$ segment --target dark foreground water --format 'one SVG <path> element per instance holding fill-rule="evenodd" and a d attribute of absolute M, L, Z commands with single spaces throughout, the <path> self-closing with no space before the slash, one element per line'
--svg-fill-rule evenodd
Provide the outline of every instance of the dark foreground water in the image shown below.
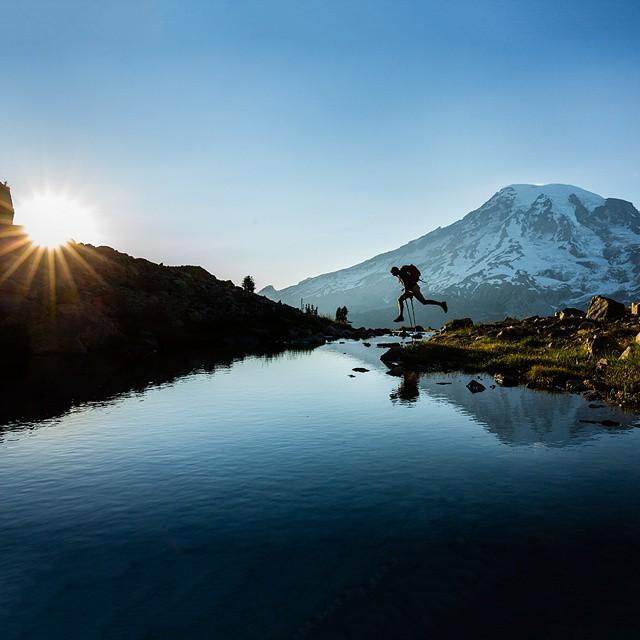
<path fill-rule="evenodd" d="M 296 638 L 636 638 L 640 636 L 640 433 L 635 416 L 589 406 L 581 397 L 496 388 L 473 396 L 464 386 L 470 377 L 391 378 L 377 360 L 382 350 L 351 342 L 274 358 L 251 357 L 217 367 L 211 363 L 184 376 L 194 363 L 180 365 L 163 378 L 153 363 L 135 373 L 115 372 L 93 381 L 71 376 L 56 385 L 32 383 L 32 396 L 17 388 L 3 397 L 0 437 L 0 638 L 273 639 Z M 608 418 L 621 422 L 620 427 L 605 427 L 589 422 Z M 372 370 L 348 377 L 356 365 Z"/>

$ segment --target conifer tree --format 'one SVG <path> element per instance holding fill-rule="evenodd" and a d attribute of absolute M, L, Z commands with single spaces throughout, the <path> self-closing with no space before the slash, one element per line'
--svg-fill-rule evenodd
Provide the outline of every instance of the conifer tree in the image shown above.
<path fill-rule="evenodd" d="M 254 293 L 255 289 L 255 282 L 252 276 L 248 275 L 246 276 L 245 276 L 242 282 L 242 288 L 246 291 L 250 293 Z"/>

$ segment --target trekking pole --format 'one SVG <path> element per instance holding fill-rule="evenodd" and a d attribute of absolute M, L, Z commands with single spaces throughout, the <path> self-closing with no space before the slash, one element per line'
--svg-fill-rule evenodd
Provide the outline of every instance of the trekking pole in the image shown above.
<path fill-rule="evenodd" d="M 413 316 L 412 325 L 413 330 L 415 331 L 416 322 L 415 319 L 415 310 L 413 300 L 413 298 L 410 298 L 412 313 Z M 411 313 L 410 315 L 410 321 L 411 319 Z"/>

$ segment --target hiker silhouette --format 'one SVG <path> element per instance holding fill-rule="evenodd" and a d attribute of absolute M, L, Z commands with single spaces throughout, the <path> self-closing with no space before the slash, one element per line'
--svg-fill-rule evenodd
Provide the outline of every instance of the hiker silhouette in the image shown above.
<path fill-rule="evenodd" d="M 390 271 L 392 275 L 398 278 L 404 290 L 398 299 L 398 307 L 399 315 L 393 322 L 400 322 L 404 321 L 404 301 L 414 297 L 424 305 L 433 305 L 440 306 L 446 314 L 448 310 L 446 301 L 437 301 L 424 298 L 420 290 L 419 283 L 421 274 L 415 265 L 404 265 L 400 268 L 393 266 Z"/>

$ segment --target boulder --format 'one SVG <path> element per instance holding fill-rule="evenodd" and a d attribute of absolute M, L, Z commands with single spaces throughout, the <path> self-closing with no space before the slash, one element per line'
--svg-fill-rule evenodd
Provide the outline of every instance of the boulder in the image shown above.
<path fill-rule="evenodd" d="M 469 328 L 473 328 L 474 324 L 471 318 L 461 318 L 459 319 L 454 319 L 447 321 L 444 325 L 442 329 L 444 331 L 454 331 Z"/>
<path fill-rule="evenodd" d="M 627 310 L 624 304 L 603 296 L 594 296 L 592 299 L 586 314 L 587 319 L 594 320 L 613 320 L 625 317 L 627 314 Z"/>
<path fill-rule="evenodd" d="M 592 357 L 597 357 L 614 352 L 619 351 L 619 345 L 613 338 L 605 334 L 599 334 L 586 341 L 585 346 L 588 354 Z"/>
<path fill-rule="evenodd" d="M 640 302 L 632 302 L 630 308 L 632 316 L 633 315 L 640 315 Z"/>
<path fill-rule="evenodd" d="M 364 373 L 369 372 L 369 369 L 367 369 L 363 367 L 356 367 L 352 369 L 352 371 L 360 373 Z"/>
<path fill-rule="evenodd" d="M 404 375 L 405 371 L 403 367 L 399 365 L 395 365 L 390 368 L 386 373 L 389 375 L 396 377 L 401 377 Z"/>
<path fill-rule="evenodd" d="M 523 327 L 515 325 L 511 325 L 513 326 L 508 326 L 503 329 L 497 334 L 497 338 L 507 340 L 513 340 L 517 339 L 531 335 L 531 331 Z"/>
<path fill-rule="evenodd" d="M 394 346 L 390 348 L 385 352 L 381 355 L 380 360 L 386 364 L 399 361 L 402 357 L 403 351 L 402 347 L 398 346 Z"/>
<path fill-rule="evenodd" d="M 473 393 L 483 392 L 486 388 L 485 386 L 476 380 L 472 379 L 466 386 L 472 394 Z"/>
<path fill-rule="evenodd" d="M 558 312 L 556 314 L 559 320 L 577 319 L 585 317 L 585 312 L 579 309 L 570 307 L 566 307 Z"/>
<path fill-rule="evenodd" d="M 518 385 L 518 380 L 514 377 L 507 374 L 497 373 L 494 377 L 495 382 L 500 386 L 505 387 L 514 387 Z"/>
<path fill-rule="evenodd" d="M 621 354 L 619 359 L 624 360 L 628 359 L 634 355 L 635 351 L 635 345 L 630 345 Z"/>

